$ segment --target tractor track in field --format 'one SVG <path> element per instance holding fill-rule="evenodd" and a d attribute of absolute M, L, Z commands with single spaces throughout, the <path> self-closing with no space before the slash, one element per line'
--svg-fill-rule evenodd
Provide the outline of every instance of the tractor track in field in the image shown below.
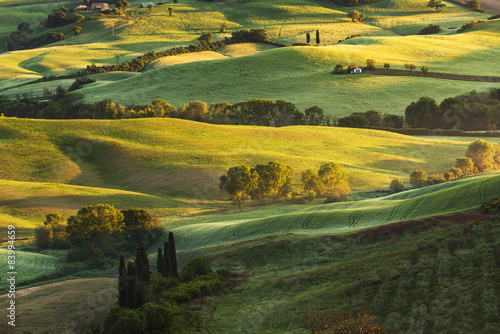
<path fill-rule="evenodd" d="M 312 219 L 313 217 L 317 215 L 317 212 L 314 213 L 310 215 L 309 216 L 302 224 L 302 229 L 311 229 L 313 228 L 309 227 L 309 223 Z"/>
<path fill-rule="evenodd" d="M 363 214 L 363 212 L 359 210 L 357 210 L 350 214 L 348 217 L 349 228 L 352 228 L 356 226 L 360 220 Z"/>

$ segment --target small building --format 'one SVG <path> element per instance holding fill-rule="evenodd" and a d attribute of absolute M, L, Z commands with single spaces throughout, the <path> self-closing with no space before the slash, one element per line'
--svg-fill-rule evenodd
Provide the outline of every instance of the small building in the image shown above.
<path fill-rule="evenodd" d="M 104 10 L 109 9 L 109 5 L 106 3 L 92 3 L 90 7 L 90 10 Z"/>
<path fill-rule="evenodd" d="M 351 73 L 356 74 L 360 74 L 362 73 L 362 69 L 360 68 L 356 68 L 352 70 Z"/>
<path fill-rule="evenodd" d="M 73 9 L 74 12 L 76 12 L 88 10 L 88 7 L 85 5 L 81 5 Z"/>
<path fill-rule="evenodd" d="M 140 8 L 148 8 L 149 4 L 150 5 L 154 6 L 154 3 L 152 2 L 144 2 L 146 3 L 141 3 L 139 7 Z"/>

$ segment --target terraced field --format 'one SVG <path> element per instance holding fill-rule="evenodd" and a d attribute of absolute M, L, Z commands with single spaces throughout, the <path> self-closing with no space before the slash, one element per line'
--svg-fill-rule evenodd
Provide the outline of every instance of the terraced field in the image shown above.
<path fill-rule="evenodd" d="M 245 240 L 271 235 L 292 233 L 297 234 L 310 234 L 317 235 L 347 233 L 361 229 L 396 222 L 421 218 L 431 216 L 442 215 L 476 209 L 482 201 L 498 195 L 497 190 L 500 184 L 500 173 L 487 174 L 405 192 L 373 200 L 328 204 L 315 206 L 289 213 L 277 215 L 259 219 L 251 219 L 240 221 L 225 221 L 205 223 L 190 224 L 172 229 L 176 236 L 176 245 L 181 249 L 190 249 L 229 242 Z"/>

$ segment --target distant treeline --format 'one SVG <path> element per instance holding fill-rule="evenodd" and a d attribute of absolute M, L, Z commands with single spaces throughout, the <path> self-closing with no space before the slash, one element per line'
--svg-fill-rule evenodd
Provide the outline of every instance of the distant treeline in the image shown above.
<path fill-rule="evenodd" d="M 120 71 L 137 72 L 143 70 L 148 63 L 157 59 L 172 56 L 188 53 L 209 51 L 233 44 L 249 42 L 259 42 L 273 45 L 279 47 L 287 46 L 285 44 L 270 42 L 266 29 L 244 29 L 238 31 L 232 32 L 232 37 L 222 40 L 209 43 L 203 41 L 198 45 L 194 45 L 174 47 L 168 50 L 158 52 L 152 51 L 118 65 L 106 65 L 98 66 L 94 64 L 88 65 L 86 70 L 64 75 L 44 77 L 34 82 L 40 82 L 74 78 L 89 75 L 109 72 Z"/>
<path fill-rule="evenodd" d="M 342 6 L 347 6 L 349 7 L 356 6 L 373 3 L 379 2 L 381 0 L 331 0 L 336 4 Z"/>
<path fill-rule="evenodd" d="M 329 125 L 330 117 L 325 117 L 322 109 L 317 106 L 310 107 L 301 113 L 294 104 L 283 100 L 253 99 L 232 104 L 225 102 L 208 105 L 201 101 L 193 101 L 178 108 L 163 100 L 157 99 L 150 104 L 125 106 L 121 104 L 116 104 L 107 99 L 94 103 L 75 102 L 67 95 L 67 91 L 63 87 L 58 87 L 55 95 L 46 89 L 42 98 L 33 98 L 26 96 L 16 100 L 12 100 L 5 96 L 0 96 L 0 113 L 4 116 L 22 118 L 55 119 L 115 119 L 161 117 L 178 118 L 217 124 L 272 126 L 276 127 L 294 125 Z M 72 86 L 77 88 L 86 81 L 78 77 Z"/>
<path fill-rule="evenodd" d="M 363 113 L 357 112 L 338 119 L 337 126 L 360 128 L 384 128 L 411 135 L 434 135 L 441 134 L 461 136 L 468 135 L 462 131 L 480 131 L 495 130 L 500 128 L 500 89 L 494 88 L 486 92 L 480 92 L 472 91 L 456 97 L 447 98 L 438 105 L 436 101 L 429 97 L 421 97 L 417 102 L 413 102 L 406 108 L 404 117 L 396 115 L 382 115 L 374 110 Z"/>

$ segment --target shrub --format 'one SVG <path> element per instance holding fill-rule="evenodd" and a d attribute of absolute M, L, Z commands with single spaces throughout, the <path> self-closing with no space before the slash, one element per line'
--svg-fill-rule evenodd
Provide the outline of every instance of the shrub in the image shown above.
<path fill-rule="evenodd" d="M 434 34 L 440 32 L 441 30 L 439 25 L 429 24 L 429 26 L 424 28 L 419 31 L 418 35 L 425 35 Z"/>
<path fill-rule="evenodd" d="M 397 193 L 405 190 L 405 188 L 401 179 L 400 178 L 396 178 L 392 180 L 389 188 L 395 193 Z"/>

